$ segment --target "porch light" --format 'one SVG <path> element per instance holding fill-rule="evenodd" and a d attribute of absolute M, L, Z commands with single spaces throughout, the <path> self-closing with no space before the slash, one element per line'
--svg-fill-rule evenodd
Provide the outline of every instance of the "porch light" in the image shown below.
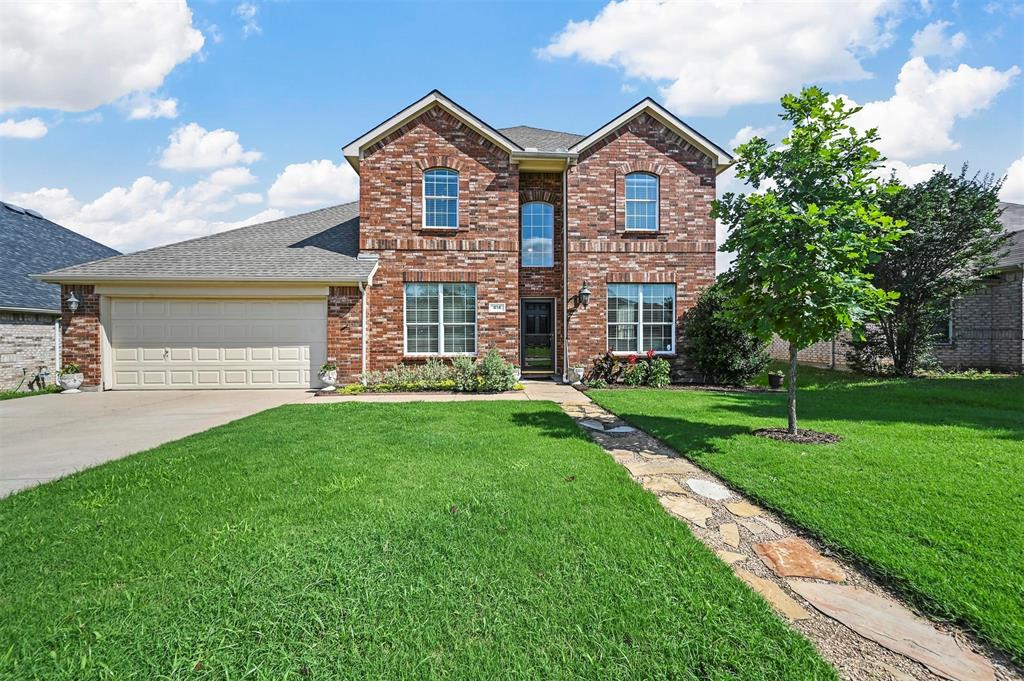
<path fill-rule="evenodd" d="M 576 297 L 580 305 L 585 309 L 588 307 L 589 301 L 591 296 L 591 292 L 588 287 L 586 280 L 583 281 L 583 286 L 578 293 Z"/>
<path fill-rule="evenodd" d="M 72 291 L 66 299 L 68 307 L 72 314 L 76 312 L 79 306 L 79 301 L 76 297 Z"/>

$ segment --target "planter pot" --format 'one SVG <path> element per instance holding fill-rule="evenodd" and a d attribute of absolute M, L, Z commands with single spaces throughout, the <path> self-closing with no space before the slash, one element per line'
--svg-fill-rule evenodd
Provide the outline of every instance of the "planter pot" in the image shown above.
<path fill-rule="evenodd" d="M 581 365 L 576 367 L 570 367 L 568 374 L 570 384 L 578 384 L 582 382 L 584 376 L 585 370 Z"/>
<path fill-rule="evenodd" d="M 322 372 L 319 374 L 319 378 L 324 387 L 320 388 L 323 392 L 328 392 L 336 390 L 338 383 L 337 370 Z"/>
<path fill-rule="evenodd" d="M 768 374 L 768 383 L 770 388 L 775 389 L 780 389 L 784 382 L 784 376 L 779 374 Z"/>
<path fill-rule="evenodd" d="M 59 383 L 63 389 L 62 393 L 77 393 L 81 392 L 79 389 L 84 381 L 84 375 L 81 373 L 76 373 L 72 374 L 63 374 L 59 376 Z"/>

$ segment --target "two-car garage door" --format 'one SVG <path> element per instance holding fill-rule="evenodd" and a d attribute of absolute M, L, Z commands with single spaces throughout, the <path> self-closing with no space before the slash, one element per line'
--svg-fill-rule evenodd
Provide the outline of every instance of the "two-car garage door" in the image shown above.
<path fill-rule="evenodd" d="M 308 388 L 317 385 L 317 370 L 326 358 L 326 303 L 325 299 L 274 300 L 110 298 L 107 323 L 110 351 L 108 387 L 115 389 L 189 389 Z"/>

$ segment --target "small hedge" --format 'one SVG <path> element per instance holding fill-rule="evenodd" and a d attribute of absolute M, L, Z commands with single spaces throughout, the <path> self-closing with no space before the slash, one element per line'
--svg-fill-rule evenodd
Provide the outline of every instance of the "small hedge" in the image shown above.
<path fill-rule="evenodd" d="M 593 365 L 584 378 L 584 382 L 588 387 L 599 388 L 618 383 L 633 387 L 645 386 L 661 389 L 670 383 L 670 363 L 664 357 L 658 357 L 652 348 L 643 357 L 633 354 L 623 359 L 609 352 L 602 357 L 594 360 Z"/>
<path fill-rule="evenodd" d="M 481 358 L 456 357 L 450 365 L 437 358 L 430 358 L 424 364 L 412 365 L 400 364 L 383 371 L 371 371 L 363 374 L 361 383 L 346 386 L 339 391 L 344 394 L 435 391 L 450 392 L 501 392 L 523 388 L 518 382 L 518 367 L 502 358 L 498 351 L 493 349 Z"/>

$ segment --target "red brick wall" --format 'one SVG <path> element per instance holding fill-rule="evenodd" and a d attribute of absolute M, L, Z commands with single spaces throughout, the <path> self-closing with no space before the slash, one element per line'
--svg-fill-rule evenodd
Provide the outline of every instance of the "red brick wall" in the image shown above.
<path fill-rule="evenodd" d="M 362 314 L 362 297 L 358 287 L 330 287 L 327 303 L 327 360 L 337 364 L 339 381 L 343 383 L 356 383 L 360 379 L 362 356 L 361 334 Z"/>
<path fill-rule="evenodd" d="M 369 328 L 368 339 L 369 369 L 383 369 L 403 361 L 416 361 L 404 356 L 404 281 L 454 281 L 477 283 L 478 350 L 481 354 L 493 346 L 518 365 L 518 250 L 519 177 L 506 153 L 436 106 L 366 150 L 360 165 L 360 250 L 379 254 L 380 265 L 368 294 Z M 422 224 L 422 170 L 432 167 L 448 167 L 458 170 L 460 187 L 459 230 L 423 229 Z M 505 313 L 488 313 L 490 302 L 505 302 Z"/>
<path fill-rule="evenodd" d="M 100 310 L 100 296 L 95 293 L 93 285 L 62 285 L 61 298 L 62 364 L 73 363 L 78 364 L 84 376 L 83 385 L 93 387 L 101 385 L 101 348 L 99 314 Z M 72 313 L 67 304 L 67 297 L 72 291 L 80 303 L 76 312 Z"/>
<path fill-rule="evenodd" d="M 555 298 L 555 356 L 556 373 L 561 373 L 562 358 L 563 354 L 562 341 L 563 271 L 564 264 L 563 241 L 563 202 L 562 173 L 522 172 L 519 177 L 520 197 L 520 205 L 535 201 L 540 201 L 552 204 L 554 213 L 553 229 L 554 241 L 553 268 L 522 268 L 520 252 L 519 297 Z"/>
<path fill-rule="evenodd" d="M 593 297 L 587 310 L 570 308 L 569 333 L 569 366 L 585 366 L 607 350 L 607 283 L 630 282 L 676 283 L 677 348 L 681 347 L 681 317 L 694 305 L 700 292 L 715 280 L 715 227 L 709 211 L 715 195 L 715 171 L 710 159 L 647 114 L 642 114 L 585 152 L 568 175 L 568 294 L 573 295 L 587 282 Z M 624 175 L 637 171 L 652 172 L 660 177 L 660 212 L 659 231 L 653 234 L 624 231 L 625 202 Z M 686 373 L 685 357 L 672 358 L 677 378 Z"/>

